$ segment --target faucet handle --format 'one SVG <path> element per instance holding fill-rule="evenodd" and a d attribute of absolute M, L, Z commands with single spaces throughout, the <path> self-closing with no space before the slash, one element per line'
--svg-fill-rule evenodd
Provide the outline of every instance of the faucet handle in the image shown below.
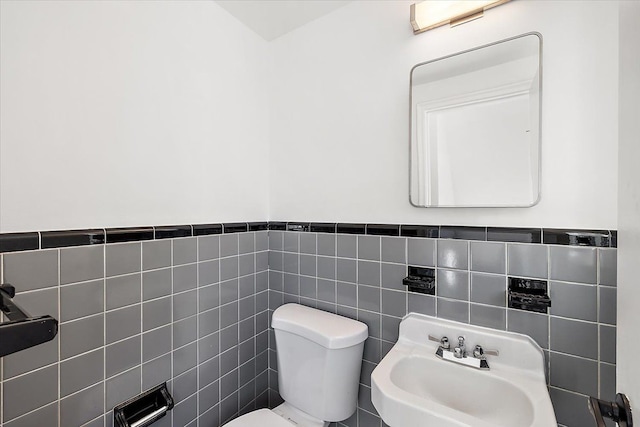
<path fill-rule="evenodd" d="M 443 349 L 448 350 L 450 349 L 450 344 L 448 338 L 445 336 L 441 337 L 443 338 L 438 338 L 434 336 L 430 335 L 428 335 L 428 339 L 431 341 L 438 342 Z"/>
<path fill-rule="evenodd" d="M 461 348 L 462 347 L 465 345 L 465 338 L 463 336 L 459 336 L 458 339 L 458 344 Z"/>
<path fill-rule="evenodd" d="M 499 351 L 497 350 L 484 350 L 480 345 L 476 345 L 473 352 L 473 356 L 476 358 L 482 358 L 486 355 L 499 356 Z"/>

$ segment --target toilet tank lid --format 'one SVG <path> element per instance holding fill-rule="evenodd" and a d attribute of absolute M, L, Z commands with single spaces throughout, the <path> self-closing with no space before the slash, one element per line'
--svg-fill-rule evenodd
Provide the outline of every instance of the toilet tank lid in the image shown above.
<path fill-rule="evenodd" d="M 294 303 L 290 303 L 279 307 L 273 312 L 272 323 L 272 329 L 286 331 L 307 338 L 328 349 L 336 349 L 350 347 L 365 341 L 368 336 L 368 326 L 361 322 L 341 316 Z"/>

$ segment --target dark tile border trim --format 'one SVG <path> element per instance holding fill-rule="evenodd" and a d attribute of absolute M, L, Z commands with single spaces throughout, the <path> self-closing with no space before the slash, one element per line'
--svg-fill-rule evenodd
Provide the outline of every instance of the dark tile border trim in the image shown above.
<path fill-rule="evenodd" d="M 192 230 L 191 225 L 175 225 L 173 226 L 162 226 L 154 227 L 155 231 L 155 239 L 162 239 L 184 237 L 188 237 L 192 236 Z"/>
<path fill-rule="evenodd" d="M 439 238 L 440 234 L 440 226 L 422 225 L 402 225 L 400 230 L 401 236 L 408 237 Z"/>
<path fill-rule="evenodd" d="M 149 240 L 154 240 L 154 228 L 149 226 L 150 227 L 139 227 L 117 228 L 112 228 L 106 229 L 106 243 L 114 243 L 129 242 Z M 69 247 L 73 245 L 65 245 Z M 44 245 L 44 238 L 43 243 Z"/>
<path fill-rule="evenodd" d="M 311 223 L 310 226 L 310 230 L 311 232 L 320 233 L 336 233 L 336 223 Z"/>
<path fill-rule="evenodd" d="M 393 236 L 400 236 L 400 225 L 380 224 L 366 224 L 366 234 L 370 235 Z"/>
<path fill-rule="evenodd" d="M 532 243 L 542 243 L 542 229 L 538 228 L 515 228 L 493 227 L 487 227 L 487 241 L 509 242 Z"/>
<path fill-rule="evenodd" d="M 0 234 L 0 253 L 7 252 L 11 252 L 33 250 L 39 249 L 40 243 L 39 232 L 28 232 L 26 233 L 10 233 Z"/>
<path fill-rule="evenodd" d="M 248 224 L 246 223 L 224 223 L 223 226 L 223 230 L 225 234 L 232 233 L 247 232 L 248 230 Z"/>
<path fill-rule="evenodd" d="M 446 226 L 406 224 L 324 223 L 294 222 L 264 222 L 249 222 L 200 224 L 188 225 L 131 227 L 121 228 L 51 231 L 0 234 L 0 253 L 64 247 L 164 239 L 170 238 L 270 230 L 361 235 L 398 236 L 420 238 L 433 238 L 560 245 L 617 248 L 617 230 L 599 230 L 555 229 L 533 228 Z"/>
<path fill-rule="evenodd" d="M 336 232 L 342 234 L 366 234 L 366 224 L 350 223 L 338 223 L 336 227 Z"/>
<path fill-rule="evenodd" d="M 406 224 L 399 225 L 395 224 L 333 223 L 276 222 L 275 222 L 269 222 L 269 230 L 290 231 L 317 232 L 364 235 L 397 236 L 427 238 L 454 239 L 494 242 L 544 244 L 601 247 L 617 247 L 617 231 L 597 230 L 531 228 L 513 227 L 428 225 Z"/>
<path fill-rule="evenodd" d="M 87 229 L 85 230 L 46 231 L 41 233 L 41 248 L 44 249 L 74 246 L 80 246 L 97 244 L 101 244 L 105 243 L 105 229 Z M 153 231 L 151 228 L 151 236 L 153 236 Z"/>
<path fill-rule="evenodd" d="M 248 231 L 264 231 L 269 229 L 269 223 L 267 222 L 249 222 L 248 225 Z"/>
<path fill-rule="evenodd" d="M 579 246 L 602 247 L 611 247 L 611 232 L 607 230 L 578 230 L 556 229 L 543 229 L 543 244 L 549 244 L 562 245 Z M 616 234 L 616 241 L 617 239 L 617 232 Z"/>
<path fill-rule="evenodd" d="M 310 224 L 308 223 L 296 222 L 288 222 L 286 227 L 287 231 L 297 231 L 308 232 L 310 229 Z"/>
<path fill-rule="evenodd" d="M 193 233 L 194 236 L 199 236 L 217 234 L 222 234 L 223 230 L 222 224 L 198 224 L 196 225 L 192 225 Z"/>

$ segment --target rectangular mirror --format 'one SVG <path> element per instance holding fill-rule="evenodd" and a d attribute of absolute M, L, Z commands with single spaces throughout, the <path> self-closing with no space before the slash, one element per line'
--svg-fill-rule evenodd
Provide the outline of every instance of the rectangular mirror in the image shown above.
<path fill-rule="evenodd" d="M 411 71 L 411 149 L 410 201 L 416 207 L 531 207 L 539 201 L 540 193 L 541 35 L 530 33 L 417 65 Z"/>

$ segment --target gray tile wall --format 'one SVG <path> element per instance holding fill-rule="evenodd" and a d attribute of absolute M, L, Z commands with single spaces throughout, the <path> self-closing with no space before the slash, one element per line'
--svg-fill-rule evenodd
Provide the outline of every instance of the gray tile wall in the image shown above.
<path fill-rule="evenodd" d="M 268 404 L 268 238 L 267 231 L 244 233 L 10 253 L 0 255 L 0 279 L 17 287 L 16 301 L 33 315 L 49 314 L 60 320 L 60 332 L 54 341 L 0 359 L 0 427 L 46 427 L 113 426 L 111 409 L 119 403 L 166 380 L 176 402 L 175 408 L 157 426 L 217 426 L 236 415 Z"/>
<path fill-rule="evenodd" d="M 357 413 L 339 426 L 360 427 L 378 427 L 383 425 L 371 403 L 370 375 L 377 364 L 396 342 L 400 319 L 408 312 L 417 312 L 469 323 L 528 334 L 538 342 L 545 352 L 550 393 L 559 423 L 568 427 L 583 427 L 594 423 L 588 410 L 586 397 L 590 395 L 613 400 L 615 393 L 616 279 L 616 249 L 417 238 L 364 236 L 282 231 L 269 231 L 269 315 L 282 303 L 296 302 L 361 320 L 369 326 L 370 338 L 366 341 Z M 507 309 L 507 275 L 548 280 L 552 306 L 549 315 Z M 407 272 L 407 265 L 437 267 L 437 293 L 435 297 L 407 292 L 401 283 Z M 276 357 L 273 332 L 269 331 L 269 378 L 271 407 L 279 404 Z"/>

